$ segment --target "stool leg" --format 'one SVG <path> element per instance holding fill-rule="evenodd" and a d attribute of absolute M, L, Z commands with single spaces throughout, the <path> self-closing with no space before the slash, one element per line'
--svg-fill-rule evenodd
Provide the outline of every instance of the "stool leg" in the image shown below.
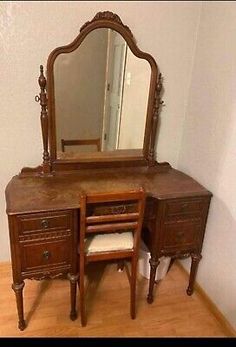
<path fill-rule="evenodd" d="M 131 282 L 130 289 L 131 293 L 130 310 L 130 314 L 132 319 L 135 319 L 136 315 L 136 288 L 137 270 L 137 257 L 133 257 L 131 261 Z"/>

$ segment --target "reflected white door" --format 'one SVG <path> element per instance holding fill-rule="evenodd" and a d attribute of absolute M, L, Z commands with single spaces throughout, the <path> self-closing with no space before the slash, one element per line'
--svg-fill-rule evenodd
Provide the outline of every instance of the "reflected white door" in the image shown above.
<path fill-rule="evenodd" d="M 121 35 L 113 30 L 109 29 L 108 32 L 107 64 L 106 73 L 106 85 L 105 96 L 104 109 L 102 143 L 102 150 L 114 150 L 118 148 L 119 137 L 120 121 L 122 105 L 124 79 L 125 61 L 126 61 L 127 45 L 125 41 Z"/>

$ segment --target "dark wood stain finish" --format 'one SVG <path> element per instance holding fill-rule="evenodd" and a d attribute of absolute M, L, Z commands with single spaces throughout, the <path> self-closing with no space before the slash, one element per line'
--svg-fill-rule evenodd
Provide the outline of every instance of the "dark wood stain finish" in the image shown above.
<path fill-rule="evenodd" d="M 19 329 L 23 330 L 26 325 L 23 306 L 24 279 L 34 279 L 38 280 L 66 275 L 70 281 L 71 295 L 71 307 L 70 316 L 72 320 L 77 317 L 76 306 L 76 285 L 78 278 L 77 252 L 79 233 L 80 202 L 82 191 L 91 194 L 107 194 L 135 190 L 142 186 L 146 193 L 146 205 L 144 213 L 142 236 L 151 253 L 149 291 L 147 300 L 150 304 L 153 300 L 153 291 L 156 270 L 161 256 L 170 256 L 174 258 L 191 257 L 192 261 L 187 295 L 192 295 L 197 268 L 200 260 L 209 206 L 212 194 L 192 178 L 182 172 L 174 169 L 167 163 L 159 163 L 155 160 L 154 151 L 158 118 L 161 104 L 162 79 L 154 59 L 148 54 L 140 51 L 129 28 L 123 24 L 118 16 L 107 11 L 98 13 L 91 22 L 85 23 L 76 39 L 69 45 L 55 49 L 48 58 L 47 73 L 47 96 L 46 92 L 46 82 L 42 67 L 39 81 L 41 92 L 36 99 L 41 105 L 41 120 L 43 136 L 43 163 L 35 168 L 23 168 L 20 174 L 13 177 L 6 187 L 6 211 L 8 215 L 13 279 L 12 289 L 15 291 L 19 323 Z M 105 153 L 97 152 L 89 156 L 81 156 L 80 160 L 60 160 L 56 158 L 55 115 L 53 69 L 53 64 L 57 56 L 61 53 L 71 52 L 77 49 L 88 33 L 97 28 L 112 28 L 122 35 L 135 55 L 148 61 L 151 67 L 151 76 L 144 143 L 143 150 L 130 150 Z M 122 205 L 112 207 L 112 213 L 118 216 L 123 213 L 134 213 L 131 208 L 124 211 Z M 93 224 L 89 225 L 91 232 Z"/>
<path fill-rule="evenodd" d="M 151 251 L 151 272 L 148 302 L 152 303 L 155 274 L 160 259 L 163 255 L 178 258 L 192 256 L 192 262 L 189 286 L 186 293 L 192 294 L 198 263 L 201 258 L 201 252 L 211 193 L 190 177 L 181 172 L 169 167 L 159 167 L 150 167 L 114 168 L 94 169 L 82 169 L 77 172 L 58 173 L 51 177 L 19 176 L 13 177 L 6 189 L 7 212 L 9 216 L 9 224 L 11 244 L 13 278 L 18 306 L 20 328 L 24 328 L 22 293 L 24 279 L 29 278 L 41 279 L 47 277 L 53 277 L 68 273 L 71 281 L 72 304 L 71 311 L 72 320 L 76 317 L 75 296 L 75 286 L 78 271 L 75 258 L 75 254 L 77 247 L 78 223 L 80 204 L 80 196 L 83 191 L 87 191 L 91 193 L 105 193 L 137 189 L 140 185 L 144 187 L 147 197 L 143 227 L 143 238 Z"/>

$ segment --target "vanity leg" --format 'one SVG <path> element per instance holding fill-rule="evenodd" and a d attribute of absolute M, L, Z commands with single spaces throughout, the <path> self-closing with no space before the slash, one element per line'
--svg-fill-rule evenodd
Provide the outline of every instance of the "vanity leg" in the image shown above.
<path fill-rule="evenodd" d="M 76 304 L 76 290 L 78 278 L 78 275 L 68 274 L 68 278 L 70 281 L 70 287 L 71 303 L 71 307 L 70 318 L 73 322 L 77 317 Z"/>
<path fill-rule="evenodd" d="M 153 291 L 155 280 L 157 266 L 158 266 L 160 262 L 158 258 L 157 260 L 151 258 L 149 261 L 151 269 L 150 270 L 149 290 L 147 298 L 147 301 L 150 305 L 153 301 Z"/>
<path fill-rule="evenodd" d="M 199 262 L 200 261 L 202 257 L 201 254 L 191 254 L 192 261 L 191 266 L 189 282 L 189 285 L 186 291 L 188 295 L 192 295 L 193 293 L 193 288 L 196 276 L 198 266 Z"/>
<path fill-rule="evenodd" d="M 24 318 L 23 301 L 23 289 L 25 284 L 23 280 L 21 283 L 13 283 L 12 285 L 12 289 L 14 290 L 16 298 L 17 308 L 19 321 L 18 323 L 18 327 L 20 330 L 24 330 L 26 326 L 26 324 Z"/>

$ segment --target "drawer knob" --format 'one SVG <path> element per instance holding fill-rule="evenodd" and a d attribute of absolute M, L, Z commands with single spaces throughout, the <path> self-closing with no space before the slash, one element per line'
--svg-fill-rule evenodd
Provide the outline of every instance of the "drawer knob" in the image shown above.
<path fill-rule="evenodd" d="M 48 220 L 45 219 L 41 221 L 41 224 L 42 228 L 46 229 L 47 228 L 49 227 L 49 223 Z"/>
<path fill-rule="evenodd" d="M 45 250 L 43 253 L 43 258 L 47 260 L 49 259 L 50 255 L 51 255 L 49 251 Z"/>

